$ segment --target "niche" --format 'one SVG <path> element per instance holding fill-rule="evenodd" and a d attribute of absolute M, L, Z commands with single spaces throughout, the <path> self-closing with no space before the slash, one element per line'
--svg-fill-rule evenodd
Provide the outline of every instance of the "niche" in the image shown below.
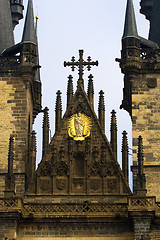
<path fill-rule="evenodd" d="M 74 172 L 73 170 L 74 174 L 74 178 L 78 178 L 77 177 L 79 178 L 84 177 L 85 173 L 85 165 L 84 154 L 80 152 L 76 154 L 74 158 L 74 163 L 73 167 L 75 168 L 73 168 Z"/>

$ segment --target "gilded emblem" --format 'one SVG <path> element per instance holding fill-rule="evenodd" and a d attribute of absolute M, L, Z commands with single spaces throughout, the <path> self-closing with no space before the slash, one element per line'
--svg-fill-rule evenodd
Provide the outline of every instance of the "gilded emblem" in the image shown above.
<path fill-rule="evenodd" d="M 90 135 L 91 123 L 91 119 L 87 116 L 85 114 L 79 113 L 75 113 L 77 114 L 72 115 L 69 120 L 68 123 L 68 132 L 69 136 L 73 138 L 76 141 L 81 141 L 86 140 L 84 139 Z"/>

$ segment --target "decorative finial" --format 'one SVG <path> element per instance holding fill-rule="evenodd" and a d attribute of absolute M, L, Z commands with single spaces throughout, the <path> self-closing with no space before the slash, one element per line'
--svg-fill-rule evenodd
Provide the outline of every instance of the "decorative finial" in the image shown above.
<path fill-rule="evenodd" d="M 36 19 L 39 19 L 38 12 L 39 6 L 36 7 L 37 9 Z"/>
<path fill-rule="evenodd" d="M 38 12 L 39 6 L 35 7 L 37 8 L 37 13 L 35 19 L 36 19 L 36 23 L 35 30 L 37 36 L 37 30 L 39 15 L 38 17 Z"/>
<path fill-rule="evenodd" d="M 98 61 L 92 61 L 90 55 L 87 59 L 87 61 L 84 61 L 83 56 L 84 51 L 83 50 L 79 50 L 79 60 L 77 61 L 76 62 L 75 57 L 72 57 L 71 62 L 66 62 L 65 60 L 64 65 L 64 67 L 69 66 L 71 66 L 72 71 L 74 71 L 76 67 L 78 67 L 79 75 L 78 83 L 79 81 L 83 86 L 83 81 L 84 67 L 87 67 L 88 72 L 89 71 L 91 70 L 91 66 L 98 66 Z"/>
<path fill-rule="evenodd" d="M 146 192 L 145 186 L 146 188 L 146 180 L 144 172 L 144 168 L 143 163 L 144 160 L 143 149 L 142 136 L 139 136 L 138 141 L 138 155 L 137 153 L 138 161 L 138 167 L 137 182 L 137 194 L 145 195 L 147 191 Z"/>
<path fill-rule="evenodd" d="M 58 130 L 59 128 L 60 122 L 62 118 L 62 105 L 61 96 L 61 92 L 59 89 L 56 94 L 57 94 L 56 104 L 55 113 L 56 113 L 55 116 L 55 129 Z"/>
<path fill-rule="evenodd" d="M 101 90 L 99 93 L 99 97 L 98 112 L 98 116 L 100 123 L 101 126 L 103 131 L 105 132 L 105 109 L 104 96 L 104 92 Z"/>
<path fill-rule="evenodd" d="M 121 149 L 122 155 L 122 170 L 125 178 L 128 183 L 128 145 L 127 132 L 125 131 L 123 131 L 122 136 L 123 134 L 122 143 L 122 151 Z"/>
<path fill-rule="evenodd" d="M 69 75 L 68 79 L 67 94 L 67 108 L 69 106 L 72 100 L 73 96 L 73 80 L 71 79 L 73 79 L 72 75 Z"/>
<path fill-rule="evenodd" d="M 88 85 L 88 89 L 87 94 L 90 102 L 93 107 L 94 105 L 94 91 L 93 80 L 93 76 L 91 73 L 88 78 L 89 78 Z"/>
<path fill-rule="evenodd" d="M 116 159 L 117 159 L 117 123 L 116 114 L 115 110 L 112 110 L 111 115 L 111 124 L 110 128 L 111 136 L 111 141 L 110 141 L 113 152 Z"/>
<path fill-rule="evenodd" d="M 43 145 L 42 156 L 44 156 L 46 154 L 49 142 L 49 118 L 48 111 L 49 111 L 48 107 L 45 107 L 44 111 L 43 124 Z"/>
<path fill-rule="evenodd" d="M 13 167 L 14 153 L 14 140 L 13 135 L 10 135 L 9 141 L 9 145 L 8 158 L 8 174 L 13 174 Z"/>

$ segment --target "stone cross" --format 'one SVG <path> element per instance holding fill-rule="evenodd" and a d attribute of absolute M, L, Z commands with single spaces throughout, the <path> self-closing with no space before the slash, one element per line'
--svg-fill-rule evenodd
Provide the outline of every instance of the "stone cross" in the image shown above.
<path fill-rule="evenodd" d="M 65 60 L 64 65 L 64 67 L 69 66 L 71 66 L 72 71 L 74 71 L 76 67 L 78 67 L 79 75 L 79 82 L 80 80 L 83 84 L 83 77 L 84 71 L 84 67 L 87 67 L 88 72 L 89 71 L 91 70 L 91 66 L 98 66 L 98 61 L 93 62 L 93 60 L 92 62 L 90 55 L 87 59 L 87 61 L 84 61 L 83 56 L 83 52 L 84 52 L 83 50 L 79 50 L 79 60 L 77 61 L 75 61 L 75 57 L 72 57 L 71 62 L 66 62 Z"/>

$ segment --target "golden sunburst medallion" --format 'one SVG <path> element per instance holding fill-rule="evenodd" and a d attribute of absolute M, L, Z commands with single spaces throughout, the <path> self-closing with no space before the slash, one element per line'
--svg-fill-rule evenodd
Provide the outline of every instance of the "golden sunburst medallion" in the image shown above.
<path fill-rule="evenodd" d="M 91 126 L 92 126 L 90 117 L 86 116 L 86 115 L 79 112 L 71 116 L 68 121 L 68 132 L 69 136 L 73 138 L 76 141 L 81 141 L 86 140 L 84 139 L 90 135 Z"/>

